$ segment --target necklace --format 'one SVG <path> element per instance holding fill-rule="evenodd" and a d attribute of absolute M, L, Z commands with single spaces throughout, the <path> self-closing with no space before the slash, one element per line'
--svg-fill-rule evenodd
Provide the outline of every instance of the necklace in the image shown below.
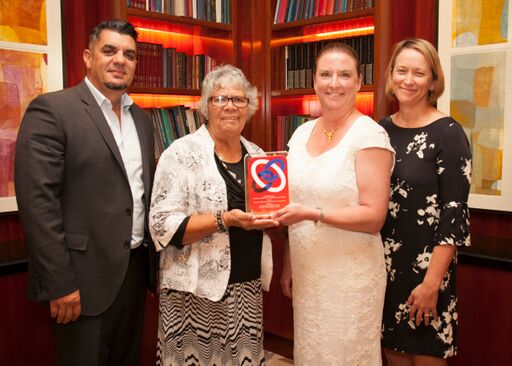
<path fill-rule="evenodd" d="M 328 141 L 332 141 L 331 140 L 334 134 L 340 127 L 341 126 L 339 126 L 334 129 L 330 131 L 326 130 L 327 129 L 323 129 L 323 133 L 327 136 Z"/>
<path fill-rule="evenodd" d="M 222 156 L 220 155 L 214 147 L 214 152 L 216 156 L 217 156 L 223 167 L 241 186 L 242 183 L 242 179 L 234 172 L 230 169 L 228 167 Z"/>

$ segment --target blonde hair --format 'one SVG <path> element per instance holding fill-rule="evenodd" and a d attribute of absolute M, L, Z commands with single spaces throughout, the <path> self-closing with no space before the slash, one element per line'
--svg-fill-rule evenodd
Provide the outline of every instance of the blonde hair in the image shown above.
<path fill-rule="evenodd" d="M 428 93 L 428 103 L 434 105 L 443 93 L 445 88 L 444 81 L 444 74 L 442 69 L 437 51 L 431 43 L 423 39 L 417 38 L 413 38 L 400 41 L 394 46 L 392 55 L 385 74 L 385 78 L 386 82 L 385 89 L 386 96 L 392 100 L 396 100 L 393 90 L 392 75 L 398 55 L 405 49 L 412 49 L 422 54 L 425 58 L 430 68 L 434 85 L 434 89 Z"/>

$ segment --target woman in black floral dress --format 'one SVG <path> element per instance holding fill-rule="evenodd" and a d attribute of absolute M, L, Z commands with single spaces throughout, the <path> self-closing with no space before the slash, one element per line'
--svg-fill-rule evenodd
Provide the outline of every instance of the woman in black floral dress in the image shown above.
<path fill-rule="evenodd" d="M 429 42 L 419 39 L 408 39 L 396 44 L 386 75 L 386 93 L 399 103 L 399 111 L 379 122 L 387 131 L 396 154 L 396 163 L 391 181 L 391 193 L 388 216 L 381 234 L 384 243 L 388 278 L 383 318 L 383 331 L 382 344 L 389 365 L 446 365 L 446 358 L 456 354 L 456 331 L 457 323 L 455 270 L 457 247 L 470 245 L 467 199 L 469 191 L 471 171 L 471 154 L 468 141 L 463 129 L 456 121 L 437 110 L 434 105 L 444 90 L 444 77 L 436 50 Z"/>

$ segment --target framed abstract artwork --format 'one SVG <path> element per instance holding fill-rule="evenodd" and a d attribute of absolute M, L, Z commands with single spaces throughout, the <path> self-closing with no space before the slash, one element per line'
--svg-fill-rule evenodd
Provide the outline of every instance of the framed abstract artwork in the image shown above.
<path fill-rule="evenodd" d="M 0 169 L 0 212 L 17 211 L 14 187 L 14 158 L 15 144 L 20 122 L 29 103 L 38 95 L 49 91 L 61 89 L 63 85 L 62 53 L 60 7 L 60 0 L 0 0 L 0 112 Z"/>
<path fill-rule="evenodd" d="M 512 211 L 512 29 L 509 16 L 512 4 L 509 0 L 443 0 L 443 5 L 439 11 L 439 35 L 438 44 L 440 57 L 446 80 L 445 92 L 438 102 L 439 109 L 455 118 L 463 127 L 468 137 L 473 155 L 473 171 L 469 202 L 470 207 L 475 208 L 502 211 Z"/>

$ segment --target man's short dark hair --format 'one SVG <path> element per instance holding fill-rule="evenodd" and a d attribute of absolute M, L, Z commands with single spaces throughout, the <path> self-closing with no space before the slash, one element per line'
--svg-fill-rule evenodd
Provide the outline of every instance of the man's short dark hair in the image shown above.
<path fill-rule="evenodd" d="M 117 19 L 101 21 L 97 26 L 93 28 L 89 34 L 89 48 L 95 42 L 99 39 L 100 35 L 103 30 L 110 30 L 125 35 L 127 35 L 133 38 L 136 43 L 138 38 L 138 33 L 134 26 L 130 23 L 126 21 Z"/>

